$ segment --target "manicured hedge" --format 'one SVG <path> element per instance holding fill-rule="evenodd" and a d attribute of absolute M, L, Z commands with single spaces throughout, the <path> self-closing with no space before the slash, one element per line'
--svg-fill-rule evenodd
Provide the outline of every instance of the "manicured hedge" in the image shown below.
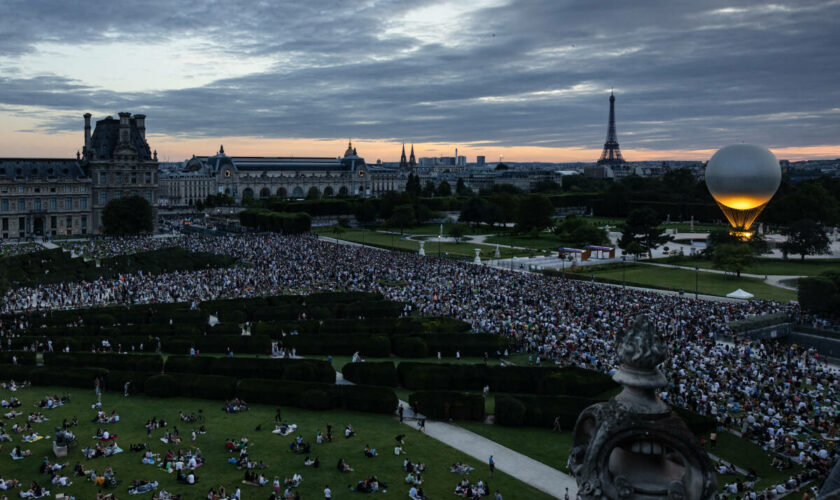
<path fill-rule="evenodd" d="M 74 368 L 81 367 L 92 367 L 113 370 L 122 370 L 159 373 L 163 367 L 163 356 L 152 354 L 103 354 L 84 352 L 74 353 L 44 353 L 43 357 L 45 366 L 50 367 Z"/>
<path fill-rule="evenodd" d="M 528 393 L 593 397 L 618 386 L 609 376 L 600 372 L 573 367 L 553 368 L 487 366 L 480 364 L 438 364 L 407 362 L 401 362 L 397 370 L 400 385 L 413 390 L 434 390 L 444 387 L 454 390 L 482 390 L 486 384 L 495 392 Z"/>
<path fill-rule="evenodd" d="M 396 336 L 392 338 L 392 350 L 396 355 L 407 358 L 423 358 L 429 356 L 429 348 L 425 341 L 422 338 L 414 336 Z"/>
<path fill-rule="evenodd" d="M 288 335 L 282 339 L 282 345 L 288 349 L 295 348 L 298 354 L 350 355 L 358 351 L 361 355 L 371 357 L 388 357 L 391 352 L 391 342 L 386 336 L 356 335 Z"/>
<path fill-rule="evenodd" d="M 335 383 L 335 371 L 328 362 L 322 360 L 300 359 L 274 359 L 264 358 L 230 357 L 217 358 L 209 357 L 171 356 L 167 359 L 164 369 L 168 373 L 211 374 L 223 374 L 239 378 L 262 378 L 278 380 L 292 380 L 331 383 Z"/>
<path fill-rule="evenodd" d="M 153 376 L 145 380 L 144 385 L 144 389 L 146 394 L 152 397 L 163 398 L 175 397 L 179 395 L 179 389 L 177 379 L 171 375 L 163 374 Z"/>
<path fill-rule="evenodd" d="M 484 399 L 481 395 L 447 391 L 419 391 L 411 394 L 409 400 L 412 407 L 418 408 L 420 413 L 428 417 L 438 419 L 473 420 L 483 421 L 485 414 L 485 404 Z"/>
<path fill-rule="evenodd" d="M 503 351 L 508 341 L 504 336 L 493 334 L 463 333 L 447 333 L 443 334 L 423 334 L 407 336 L 403 335 L 392 335 L 392 342 L 395 354 L 405 357 L 422 357 L 417 355 L 419 343 L 408 340 L 413 338 L 421 340 L 425 344 L 428 355 L 434 355 L 439 351 L 444 356 L 450 357 L 455 355 L 456 351 L 460 351 L 462 356 L 483 356 L 485 352 L 490 356 L 495 355 L 497 351 Z"/>
<path fill-rule="evenodd" d="M 104 378 L 108 375 L 108 370 L 99 368 L 68 368 L 54 369 L 43 367 L 45 368 L 36 368 L 31 371 L 29 377 L 30 381 L 35 385 L 56 385 L 85 388 L 93 390 L 95 378 Z M 107 384 L 104 389 L 108 389 Z"/>
<path fill-rule="evenodd" d="M 138 393 L 145 393 L 145 381 L 150 377 L 158 375 L 159 372 L 154 373 L 150 372 L 136 371 L 113 370 L 109 370 L 106 379 L 106 390 L 123 391 L 126 382 L 131 382 L 133 392 Z"/>
<path fill-rule="evenodd" d="M 527 395 L 514 395 L 496 396 L 496 407 L 494 411 L 496 423 L 508 426 L 517 426 L 552 427 L 555 417 L 560 417 L 560 424 L 563 429 L 572 429 L 577 420 L 578 415 L 587 407 L 600 401 L 599 399 L 565 396 L 558 397 Z M 523 406 L 525 409 L 524 416 L 521 411 Z"/>
<path fill-rule="evenodd" d="M 35 353 L 24 351 L 16 351 L 10 352 L 0 352 L 0 366 L 5 365 L 12 365 L 13 363 L 12 359 L 15 358 L 18 365 L 25 365 L 30 366 L 35 365 Z"/>
<path fill-rule="evenodd" d="M 671 406 L 672 411 L 683 420 L 691 431 L 696 435 L 702 435 L 714 431 L 717 427 L 717 422 L 713 417 L 701 415 L 697 413 L 687 409 L 675 406 Z"/>
<path fill-rule="evenodd" d="M 176 379 L 179 396 L 207 399 L 219 400 L 223 399 L 225 400 L 232 399 L 235 394 L 236 378 L 222 375 L 190 375 L 179 374 L 173 377 Z"/>
<path fill-rule="evenodd" d="M 347 410 L 387 414 L 393 414 L 397 407 L 398 403 L 398 399 L 393 390 L 387 387 L 379 386 L 355 385 L 335 385 L 335 389 L 340 399 L 340 407 Z"/>
<path fill-rule="evenodd" d="M 275 232 L 281 232 L 285 234 L 299 234 L 309 232 L 312 220 L 310 215 L 306 213 L 289 213 L 275 212 L 263 209 L 248 209 L 239 213 L 239 218 L 240 222 L 243 226 L 257 228 L 263 230 Z"/>
<path fill-rule="evenodd" d="M 398 386 L 397 373 L 393 363 L 389 361 L 383 362 L 370 362 L 348 363 L 343 366 L 341 371 L 345 379 L 358 384 L 375 385 L 394 387 Z"/>
<path fill-rule="evenodd" d="M 292 406 L 316 410 L 324 410 L 334 408 L 341 408 L 346 410 L 391 414 L 395 411 L 398 400 L 393 390 L 387 387 L 358 385 L 338 385 L 306 382 L 285 382 L 279 385 L 275 380 L 259 379 L 240 379 L 237 384 L 236 392 L 239 397 L 250 403 L 257 403 L 286 406 Z"/>
<path fill-rule="evenodd" d="M 14 380 L 18 383 L 22 382 L 25 380 L 29 380 L 31 372 L 35 369 L 34 365 L 16 365 L 0 363 L 0 380 L 7 382 Z"/>

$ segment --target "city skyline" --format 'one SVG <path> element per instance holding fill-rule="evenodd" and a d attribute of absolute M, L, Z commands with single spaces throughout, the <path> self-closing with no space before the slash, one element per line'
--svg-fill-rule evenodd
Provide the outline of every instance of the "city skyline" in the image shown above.
<path fill-rule="evenodd" d="M 664 10 L 649 2 L 613 5 L 569 2 L 484 0 L 472 3 L 375 1 L 359 6 L 314 4 L 265 7 L 201 1 L 173 12 L 166 4 L 143 6 L 92 2 L 79 5 L 11 1 L 0 7 L 0 26 L 9 35 L 0 41 L 0 157 L 72 157 L 81 146 L 81 113 L 92 112 L 95 120 L 124 110 L 147 114 L 149 142 L 163 160 L 175 161 L 216 152 L 222 143 L 230 155 L 338 156 L 351 138 L 367 161 L 397 162 L 402 142 L 415 144 L 417 156 L 452 156 L 456 147 L 473 162 L 476 155 L 512 161 L 593 162 L 599 158 L 606 130 L 609 91 L 615 86 L 618 139 L 627 160 L 705 160 L 726 143 L 750 142 L 766 145 L 781 159 L 840 158 L 840 92 L 834 84 L 840 68 L 832 50 L 840 40 L 831 20 L 840 14 L 840 1 L 769 3 L 748 2 L 674 3 Z"/>

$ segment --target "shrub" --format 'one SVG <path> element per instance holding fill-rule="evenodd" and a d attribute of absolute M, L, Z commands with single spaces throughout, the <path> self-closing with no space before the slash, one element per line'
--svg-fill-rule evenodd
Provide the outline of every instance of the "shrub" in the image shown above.
<path fill-rule="evenodd" d="M 571 396 L 554 397 L 548 396 L 524 395 L 517 395 L 512 397 L 525 407 L 525 413 L 523 425 L 538 427 L 551 427 L 556 417 L 560 417 L 560 424 L 562 428 L 569 429 L 573 428 L 581 411 L 601 400 Z M 503 407 L 495 412 L 510 412 L 511 403 L 507 401 L 507 397 L 497 395 L 496 404 Z M 507 421 L 504 425 L 514 425 L 515 419 Z M 512 416 L 506 413 L 503 419 Z"/>
<path fill-rule="evenodd" d="M 84 388 L 93 389 L 94 385 L 94 379 L 99 378 L 104 378 L 108 375 L 108 370 L 96 368 L 65 368 L 61 369 L 39 368 L 35 368 L 30 373 L 30 380 L 35 385 L 59 385 Z"/>
<path fill-rule="evenodd" d="M 391 388 L 379 386 L 359 385 L 341 385 L 335 387 L 336 392 L 339 399 L 341 407 L 348 410 L 386 414 L 393 414 L 397 407 L 398 403 L 398 398 Z"/>
<path fill-rule="evenodd" d="M 148 396 L 162 398 L 174 397 L 179 395 L 179 389 L 177 379 L 170 375 L 163 374 L 152 376 L 145 380 L 144 387 L 145 392 Z"/>
<path fill-rule="evenodd" d="M 714 431 L 717 426 L 716 420 L 710 416 L 705 416 L 684 408 L 673 406 L 671 408 L 674 413 L 681 418 L 692 432 L 696 435 L 702 435 Z"/>
<path fill-rule="evenodd" d="M 358 384 L 373 385 L 377 385 L 393 387 L 397 387 L 397 373 L 393 363 L 389 361 L 383 362 L 346 363 L 341 370 L 345 379 Z"/>
<path fill-rule="evenodd" d="M 526 407 L 521 401 L 512 396 L 500 396 L 495 399 L 495 422 L 501 425 L 513 427 L 520 427 L 525 425 Z"/>
<path fill-rule="evenodd" d="M 419 408 L 420 413 L 432 418 L 442 419 L 469 420 L 483 420 L 485 413 L 485 404 L 484 399 L 481 395 L 447 391 L 418 391 L 410 395 L 410 404 Z"/>
<path fill-rule="evenodd" d="M 428 347 L 426 343 L 423 339 L 416 337 L 393 337 L 393 352 L 399 356 L 409 358 L 422 358 L 428 356 Z"/>
<path fill-rule="evenodd" d="M 237 380 L 236 395 L 250 403 L 256 403 L 299 407 L 303 407 L 303 394 L 309 391 L 318 390 L 329 393 L 332 389 L 330 385 L 318 383 L 286 381 L 279 385 L 276 380 L 250 378 Z"/>
<path fill-rule="evenodd" d="M 44 353 L 44 364 L 49 367 L 85 367 L 102 368 L 110 370 L 120 370 L 150 372 L 161 372 L 163 365 L 163 359 L 160 355 L 152 354 L 120 354 L 79 352 L 75 353 Z"/>
<path fill-rule="evenodd" d="M 177 383 L 179 394 L 184 397 L 190 397 L 219 400 L 224 399 L 232 399 L 235 394 L 236 378 L 220 375 L 179 375 L 174 377 Z"/>
<path fill-rule="evenodd" d="M 133 387 L 133 392 L 140 393 L 145 393 L 145 381 L 150 377 L 158 375 L 158 373 L 135 371 L 110 370 L 106 376 L 107 385 L 106 389 L 114 391 L 123 391 L 126 382 L 130 382 Z"/>
<path fill-rule="evenodd" d="M 332 406 L 331 399 L 328 393 L 324 390 L 311 389 L 302 393 L 301 398 L 301 406 L 306 409 L 322 411 L 330 409 Z"/>

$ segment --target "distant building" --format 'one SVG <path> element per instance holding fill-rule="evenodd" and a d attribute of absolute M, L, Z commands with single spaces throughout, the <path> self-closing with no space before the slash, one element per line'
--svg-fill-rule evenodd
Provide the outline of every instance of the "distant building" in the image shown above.
<path fill-rule="evenodd" d="M 98 121 L 92 134 L 89 112 L 84 115 L 84 146 L 74 159 L 14 158 L 0 158 L 0 233 L 3 239 L 36 236 L 94 234 L 102 232 L 102 211 L 109 200 L 135 195 L 144 197 L 152 204 L 156 203 L 158 192 L 157 155 L 151 151 L 145 136 L 145 115 L 122 112 L 117 120 L 110 116 Z"/>
<path fill-rule="evenodd" d="M 485 161 L 485 156 L 481 155 L 476 157 L 476 166 L 481 167 L 482 167 L 485 165 L 486 159 Z"/>

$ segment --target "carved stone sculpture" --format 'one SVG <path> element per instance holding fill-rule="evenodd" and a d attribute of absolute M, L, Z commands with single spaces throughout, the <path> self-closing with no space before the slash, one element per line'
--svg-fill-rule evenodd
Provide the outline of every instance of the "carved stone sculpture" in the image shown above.
<path fill-rule="evenodd" d="M 705 500 L 714 498 L 717 490 L 716 476 L 709 458 L 696 438 L 681 419 L 659 397 L 656 390 L 666 384 L 666 379 L 657 367 L 666 357 L 665 344 L 644 315 L 638 315 L 630 330 L 619 337 L 615 346 L 621 366 L 613 378 L 625 387 L 621 393 L 607 402 L 592 405 L 580 414 L 574 429 L 569 464 L 578 484 L 580 497 L 584 499 L 666 499 Z"/>

